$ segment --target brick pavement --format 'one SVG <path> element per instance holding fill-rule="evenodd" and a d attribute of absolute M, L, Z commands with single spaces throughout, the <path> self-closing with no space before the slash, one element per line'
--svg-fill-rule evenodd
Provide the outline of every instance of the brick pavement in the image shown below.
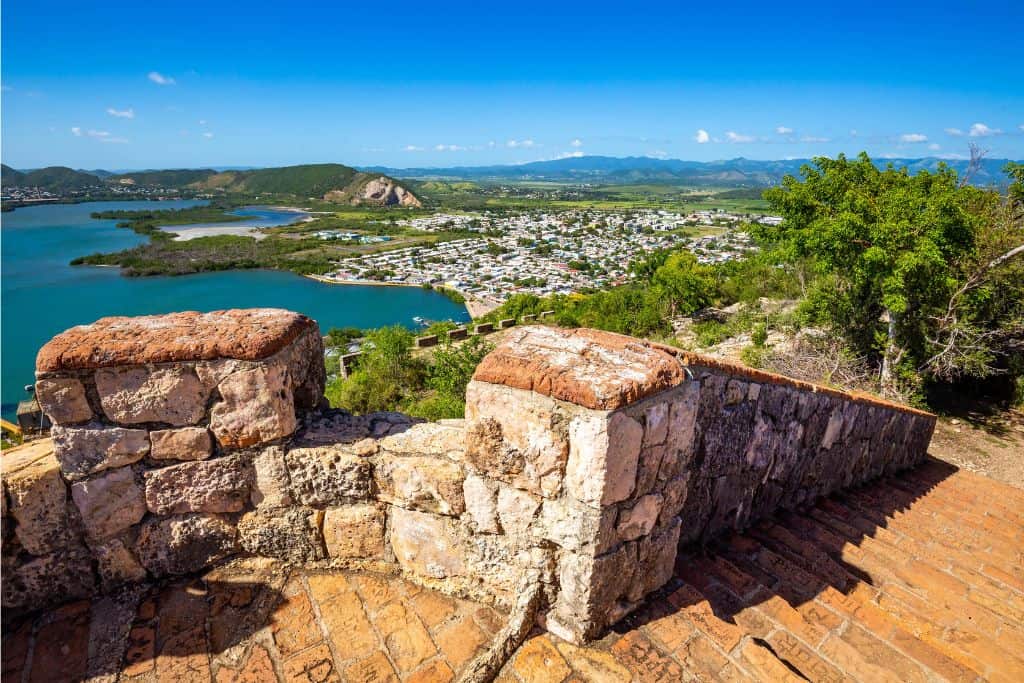
<path fill-rule="evenodd" d="M 576 647 L 538 630 L 517 650 L 498 676 L 499 683 L 611 681 L 1024 681 L 1024 491 L 933 461 L 915 470 L 826 499 L 799 513 L 788 513 L 679 556 L 673 581 L 604 638 L 588 647 Z M 10 681 L 295 681 L 449 681 L 501 628 L 504 617 L 489 608 L 418 587 L 398 579 L 366 573 L 287 571 L 272 561 L 247 560 L 193 579 L 63 606 L 22 623 L 5 624 L 2 683 Z"/>

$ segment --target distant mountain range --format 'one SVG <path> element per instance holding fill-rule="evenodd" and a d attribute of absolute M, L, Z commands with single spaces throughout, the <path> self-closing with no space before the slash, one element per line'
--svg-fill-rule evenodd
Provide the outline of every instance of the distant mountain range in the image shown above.
<path fill-rule="evenodd" d="M 742 158 L 705 162 L 645 157 L 582 156 L 512 165 L 413 168 L 371 167 L 363 169 L 405 179 L 454 179 L 484 181 L 551 181 L 608 184 L 664 183 L 708 187 L 763 187 L 776 184 L 787 174 L 796 175 L 802 165 L 809 163 L 810 159 L 774 160 L 754 160 Z M 962 173 L 967 168 L 967 160 L 945 160 L 934 157 L 917 158 L 875 159 L 881 168 L 890 163 L 898 167 L 906 166 L 912 172 L 923 170 L 935 171 L 942 162 Z M 1008 159 L 985 159 L 973 182 L 980 185 L 1003 184 L 1006 180 L 1002 170 Z"/>
<path fill-rule="evenodd" d="M 245 170 L 185 169 L 151 170 L 115 174 L 104 170 L 80 171 L 65 167 L 50 167 L 23 172 L 3 165 L 0 180 L 3 186 L 35 187 L 58 193 L 96 189 L 112 186 L 131 186 L 151 188 L 254 194 L 283 194 L 306 198 L 326 198 L 332 201 L 392 205 L 419 206 L 419 201 L 404 185 L 381 173 L 365 172 L 339 164 L 313 164 L 283 167 Z"/>

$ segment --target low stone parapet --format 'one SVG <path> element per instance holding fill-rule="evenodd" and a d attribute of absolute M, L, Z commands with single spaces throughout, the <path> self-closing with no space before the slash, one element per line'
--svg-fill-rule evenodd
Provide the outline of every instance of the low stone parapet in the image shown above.
<path fill-rule="evenodd" d="M 60 335 L 39 353 L 39 399 L 54 423 L 52 447 L 37 444 L 4 456 L 3 605 L 26 610 L 141 580 L 195 572 L 239 554 L 273 557 L 295 564 L 364 568 L 397 573 L 426 586 L 500 606 L 513 605 L 523 576 L 537 576 L 543 588 L 542 625 L 576 643 L 597 636 L 671 578 L 678 545 L 746 524 L 760 516 L 916 463 L 924 457 L 935 418 L 871 398 L 832 391 L 615 334 L 538 326 L 517 328 L 479 365 L 466 394 L 466 419 L 426 423 L 395 413 L 354 414 L 322 408 L 323 357 L 315 322 L 283 311 L 235 311 L 104 321 Z"/>

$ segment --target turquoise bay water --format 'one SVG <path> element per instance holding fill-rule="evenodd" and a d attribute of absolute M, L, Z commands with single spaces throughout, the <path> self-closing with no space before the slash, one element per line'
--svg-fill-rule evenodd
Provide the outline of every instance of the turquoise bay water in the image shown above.
<path fill-rule="evenodd" d="M 25 207 L 0 215 L 0 248 L 2 252 L 2 277 L 0 281 L 0 362 L 3 417 L 12 419 L 18 401 L 27 397 L 22 387 L 34 381 L 34 359 L 39 347 L 56 334 L 74 325 L 89 323 L 108 315 L 138 315 L 188 310 L 206 311 L 227 308 L 267 306 L 296 310 L 318 320 L 322 330 L 337 326 L 373 327 L 398 323 L 412 327 L 412 316 L 437 319 L 469 320 L 465 309 L 437 293 L 417 288 L 327 285 L 291 273 L 271 271 L 233 271 L 173 277 L 129 278 L 120 276 L 118 269 L 67 265 L 74 256 L 124 249 L 142 243 L 145 238 L 115 226 L 116 220 L 94 220 L 88 216 L 94 211 L 123 209 L 180 208 L 201 203 L 193 201 L 158 202 L 109 202 Z M 296 214 L 255 207 L 261 218 L 286 223 L 296 219 Z"/>

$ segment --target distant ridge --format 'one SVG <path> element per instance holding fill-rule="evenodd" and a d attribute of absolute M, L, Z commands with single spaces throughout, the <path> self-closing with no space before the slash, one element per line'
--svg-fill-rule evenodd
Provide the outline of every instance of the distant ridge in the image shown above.
<path fill-rule="evenodd" d="M 384 174 L 363 172 L 341 164 L 310 164 L 283 167 L 239 170 L 184 169 L 148 170 L 118 173 L 99 170 L 86 172 L 58 166 L 28 171 L 21 171 L 2 165 L 2 185 L 7 186 L 38 187 L 51 192 L 60 192 L 117 185 L 232 193 L 290 195 L 301 198 L 323 198 L 331 201 L 363 204 L 419 206 L 420 202 L 408 188 Z"/>
<path fill-rule="evenodd" d="M 705 162 L 645 157 L 582 156 L 512 165 L 400 168 L 375 166 L 363 169 L 405 179 L 518 180 L 548 180 L 620 184 L 639 183 L 670 183 L 714 187 L 763 187 L 777 184 L 786 174 L 797 175 L 802 165 L 809 163 L 810 159 L 772 160 L 754 160 L 742 158 Z M 962 174 L 967 168 L 967 160 L 947 160 L 934 157 L 915 158 L 874 159 L 881 168 L 890 163 L 897 167 L 906 167 L 913 173 L 923 170 L 934 172 L 943 163 Z M 1006 183 L 1002 170 L 1008 159 L 985 159 L 972 182 L 981 185 Z"/>

